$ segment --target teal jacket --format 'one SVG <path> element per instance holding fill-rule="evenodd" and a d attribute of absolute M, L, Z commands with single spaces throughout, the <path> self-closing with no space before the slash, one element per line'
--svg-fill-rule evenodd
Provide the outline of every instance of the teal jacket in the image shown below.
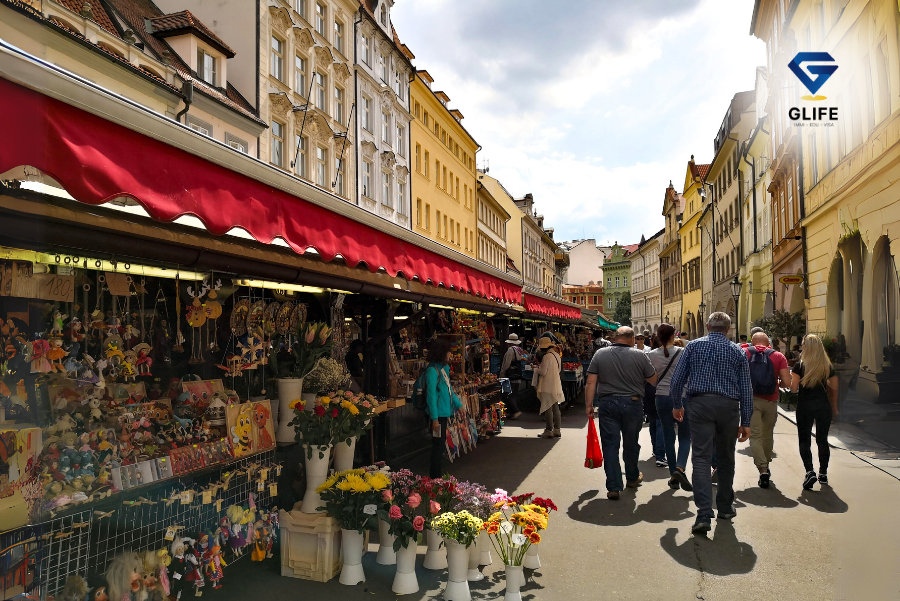
<path fill-rule="evenodd" d="M 455 410 L 462 407 L 460 399 L 447 384 L 447 380 L 437 371 L 442 368 L 449 380 L 450 370 L 449 365 L 444 365 L 433 363 L 429 363 L 426 368 L 425 379 L 425 392 L 428 415 L 433 419 L 452 416 Z"/>

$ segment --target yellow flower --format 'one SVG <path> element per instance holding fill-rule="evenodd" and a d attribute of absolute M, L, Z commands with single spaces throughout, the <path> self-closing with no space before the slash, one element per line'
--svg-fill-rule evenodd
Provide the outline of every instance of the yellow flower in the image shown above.
<path fill-rule="evenodd" d="M 345 480 L 340 481 L 337 485 L 337 488 L 342 491 L 346 492 L 351 490 L 352 489 L 352 485 L 349 480 Z"/>
<path fill-rule="evenodd" d="M 296 400 L 290 402 L 289 407 L 292 409 L 298 409 L 302 410 L 305 406 L 305 402 L 304 401 L 300 399 L 296 399 Z"/>
<path fill-rule="evenodd" d="M 390 486 L 391 482 L 390 477 L 385 474 L 377 471 L 376 473 L 366 474 L 365 478 L 367 483 L 375 490 L 378 491 L 382 490 Z"/>
<path fill-rule="evenodd" d="M 338 479 L 336 475 L 333 475 L 330 477 L 316 489 L 316 493 L 320 493 L 330 489 L 334 486 Z"/>
<path fill-rule="evenodd" d="M 349 405 L 348 409 L 352 416 L 353 415 L 357 415 L 359 414 L 359 410 L 355 405 L 349 404 Z"/>
<path fill-rule="evenodd" d="M 323 406 L 327 406 L 328 405 L 332 402 L 331 398 L 327 396 L 322 396 L 319 400 Z"/>
<path fill-rule="evenodd" d="M 372 488 L 361 475 L 354 474 L 350 474 L 346 477 L 346 481 L 352 491 L 361 493 L 364 492 L 369 492 Z"/>

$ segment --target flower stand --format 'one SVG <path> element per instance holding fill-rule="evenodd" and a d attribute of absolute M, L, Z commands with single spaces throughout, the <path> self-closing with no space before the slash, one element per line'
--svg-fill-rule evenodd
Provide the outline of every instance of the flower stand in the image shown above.
<path fill-rule="evenodd" d="M 480 551 L 475 542 L 467 549 L 468 553 L 468 559 L 467 580 L 471 582 L 484 580 L 485 576 L 479 569 Z"/>
<path fill-rule="evenodd" d="M 484 531 L 479 533 L 476 543 L 480 555 L 479 562 L 479 566 L 492 565 L 491 544 L 488 534 Z"/>
<path fill-rule="evenodd" d="M 364 551 L 364 547 L 365 537 L 356 530 L 341 529 L 342 545 L 341 553 L 343 565 L 340 574 L 339 583 L 346 585 L 353 585 L 366 581 L 362 563 L 362 558 Z"/>
<path fill-rule="evenodd" d="M 390 524 L 382 519 L 378 519 L 379 545 L 379 549 L 376 558 L 376 563 L 383 565 L 395 565 L 397 562 L 397 553 L 393 550 L 393 546 L 395 538 L 393 535 L 389 534 Z"/>
<path fill-rule="evenodd" d="M 317 513 L 319 508 L 322 504 L 319 494 L 316 493 L 316 488 L 324 482 L 328 476 L 328 467 L 330 458 L 331 448 L 317 447 L 313 449 L 311 459 L 307 454 L 307 445 L 303 445 L 303 450 L 306 466 L 306 489 L 301 506 L 302 513 Z M 320 449 L 324 451 L 324 457 L 320 459 L 319 454 Z"/>
<path fill-rule="evenodd" d="M 292 510 L 279 512 L 281 560 L 281 575 L 283 576 L 322 582 L 328 582 L 341 571 L 341 535 L 340 526 L 335 519 L 324 513 L 307 514 L 300 511 L 300 502 Z"/>
<path fill-rule="evenodd" d="M 425 556 L 423 567 L 430 570 L 442 570 L 448 567 L 448 563 L 446 549 L 442 545 L 442 537 L 435 532 L 429 529 L 426 533 L 427 550 Z"/>
<path fill-rule="evenodd" d="M 343 441 L 337 442 L 333 448 L 334 460 L 334 470 L 336 473 L 353 469 L 353 465 L 357 438 L 353 436 L 349 445 Z"/>
<path fill-rule="evenodd" d="M 277 413 L 280 417 L 276 432 L 276 441 L 279 443 L 292 443 L 296 440 L 294 428 L 288 425 L 294 416 L 294 412 L 290 407 L 290 403 L 301 398 L 303 378 L 283 378 L 277 380 L 278 386 L 278 409 Z"/>
<path fill-rule="evenodd" d="M 471 596 L 467 578 L 469 554 L 467 548 L 455 540 L 449 539 L 445 539 L 447 551 L 448 571 L 448 582 L 443 597 L 446 601 L 471 601 Z"/>
<path fill-rule="evenodd" d="M 506 587 L 504 601 L 522 601 L 520 589 L 524 583 L 523 566 L 517 566 L 505 565 Z"/>
<path fill-rule="evenodd" d="M 523 559 L 523 567 L 530 569 L 538 569 L 541 567 L 541 563 L 538 552 L 538 545 L 533 544 L 529 546 Z"/>
<path fill-rule="evenodd" d="M 400 595 L 411 594 L 415 593 L 419 591 L 419 587 L 415 570 L 415 566 L 417 554 L 417 545 L 415 539 L 411 539 L 406 548 L 402 547 L 396 552 L 396 572 L 392 587 L 393 592 Z"/>

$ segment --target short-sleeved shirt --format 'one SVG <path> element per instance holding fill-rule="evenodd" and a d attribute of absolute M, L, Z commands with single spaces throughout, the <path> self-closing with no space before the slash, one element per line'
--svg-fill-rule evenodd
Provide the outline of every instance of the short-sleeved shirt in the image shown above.
<path fill-rule="evenodd" d="M 811 406 L 824 406 L 830 403 L 827 392 L 828 384 L 827 379 L 818 385 L 808 388 L 800 384 L 798 391 L 798 403 L 808 404 Z M 804 367 L 802 363 L 798 361 L 792 368 L 792 372 L 802 378 L 804 374 Z M 829 379 L 837 374 L 836 373 L 832 366 L 829 373 Z"/>
<path fill-rule="evenodd" d="M 787 360 L 783 354 L 777 351 L 770 352 L 769 358 L 773 364 L 777 383 L 778 374 L 783 370 L 789 369 Z M 775 402 L 779 401 L 780 395 L 777 385 L 774 393 L 770 395 L 763 395 L 754 393 L 755 397 Z M 763 352 L 768 348 L 757 345 L 755 347 L 758 352 Z M 749 346 L 745 350 L 749 361 L 750 355 Z"/>
<path fill-rule="evenodd" d="M 588 368 L 588 373 L 597 375 L 597 398 L 608 396 L 644 396 L 646 379 L 651 377 L 656 373 L 646 354 L 636 348 L 626 345 L 615 343 L 610 346 L 599 350 L 595 353 Z"/>
<path fill-rule="evenodd" d="M 659 376 L 666 372 L 664 376 L 657 382 L 656 389 L 656 395 L 668 396 L 670 389 L 670 383 L 681 354 L 683 349 L 676 347 L 669 347 L 668 352 L 669 356 L 665 357 L 665 349 L 661 347 L 652 351 L 647 355 L 657 374 Z M 671 362 L 671 367 L 666 370 Z"/>

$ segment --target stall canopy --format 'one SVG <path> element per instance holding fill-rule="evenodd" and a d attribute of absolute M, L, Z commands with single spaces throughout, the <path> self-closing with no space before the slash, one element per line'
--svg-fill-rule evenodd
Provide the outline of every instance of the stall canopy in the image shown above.
<path fill-rule="evenodd" d="M 615 330 L 621 325 L 617 322 L 610 321 L 608 318 L 606 318 L 601 312 L 598 317 L 598 322 L 601 327 L 605 329 L 611 330 Z"/>
<path fill-rule="evenodd" d="M 95 206 L 118 197 L 130 197 L 139 203 L 153 219 L 168 222 L 186 214 L 198 217 L 212 235 L 222 235 L 239 226 L 259 241 L 268 244 L 280 237 L 298 254 L 312 247 L 328 262 L 340 254 L 351 268 L 364 264 L 373 273 L 383 268 L 388 274 L 431 283 L 506 303 L 519 302 L 521 287 L 401 239 L 194 155 L 4 79 L 0 78 L 0 129 L 4 137 L 0 149 L 0 174 L 23 165 L 33 166 L 60 182 L 74 199 Z"/>
<path fill-rule="evenodd" d="M 581 320 L 581 308 L 567 305 L 562 303 L 556 302 L 526 293 L 524 293 L 524 305 L 526 313 L 532 313 L 554 318 L 577 320 Z"/>

